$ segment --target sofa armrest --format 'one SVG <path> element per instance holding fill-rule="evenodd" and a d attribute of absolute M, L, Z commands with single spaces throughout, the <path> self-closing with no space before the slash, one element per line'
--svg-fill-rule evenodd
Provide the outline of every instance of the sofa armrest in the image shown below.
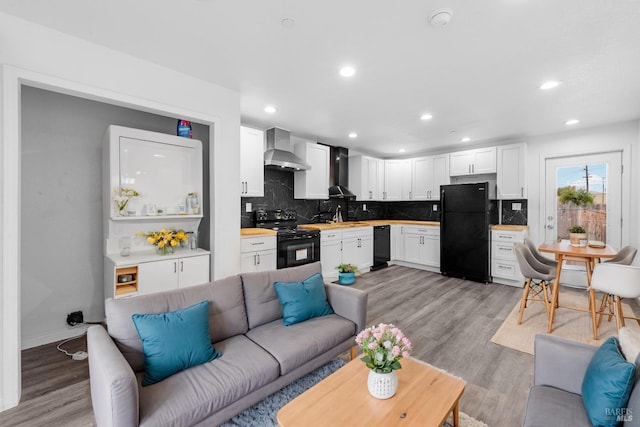
<path fill-rule="evenodd" d="M 87 342 L 89 358 L 90 387 L 92 403 L 97 426 L 139 426 L 139 399 L 137 379 L 131 367 L 121 353 L 105 329 L 101 326 L 91 326 L 87 332 Z"/>
<path fill-rule="evenodd" d="M 365 291 L 340 285 L 329 283 L 325 283 L 325 288 L 329 304 L 335 313 L 349 320 L 353 321 L 356 325 L 356 334 L 360 331 L 365 328 L 366 320 L 368 293 Z"/>
<path fill-rule="evenodd" d="M 576 394 L 581 395 L 581 385 L 588 366 L 598 347 L 575 341 L 548 335 L 536 335 L 534 347 L 534 385 L 543 385 L 550 386 Z"/>

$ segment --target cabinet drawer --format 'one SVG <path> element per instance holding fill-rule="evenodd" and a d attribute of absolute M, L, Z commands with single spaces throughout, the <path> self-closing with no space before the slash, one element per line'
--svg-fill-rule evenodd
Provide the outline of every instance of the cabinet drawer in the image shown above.
<path fill-rule="evenodd" d="M 492 238 L 494 241 L 509 242 L 520 242 L 523 238 L 520 232 L 502 231 L 497 231 L 493 230 L 492 233 Z"/>
<path fill-rule="evenodd" d="M 520 280 L 520 274 L 515 262 L 506 261 L 502 260 L 495 260 L 495 258 L 492 262 L 492 270 L 491 272 L 492 276 L 509 279 L 516 280 Z"/>
<path fill-rule="evenodd" d="M 514 248 L 514 243 L 508 243 L 498 241 L 494 241 L 492 244 L 492 258 L 503 259 L 507 260 L 516 261 L 515 253 Z"/>
<path fill-rule="evenodd" d="M 356 238 L 360 238 L 373 237 L 373 227 L 357 227 L 352 229 L 342 230 L 342 239 Z"/>
<path fill-rule="evenodd" d="M 404 226 L 404 234 L 417 234 L 425 236 L 440 236 L 440 228 L 436 226 Z"/>
<path fill-rule="evenodd" d="M 321 231 L 320 235 L 321 239 L 321 242 L 335 241 L 339 241 L 342 240 L 342 236 L 343 234 L 342 230 L 332 230 L 330 231 Z"/>
<path fill-rule="evenodd" d="M 241 237 L 241 253 L 274 249 L 276 249 L 276 236 L 261 236 L 257 237 Z"/>

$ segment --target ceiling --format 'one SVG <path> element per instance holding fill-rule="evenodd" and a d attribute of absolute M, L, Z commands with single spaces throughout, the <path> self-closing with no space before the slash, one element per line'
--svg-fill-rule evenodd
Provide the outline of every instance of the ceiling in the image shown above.
<path fill-rule="evenodd" d="M 295 135 L 384 157 L 396 157 L 502 141 L 525 141 L 532 136 L 640 118 L 640 2 L 633 0 L 486 0 L 319 1 L 281 0 L 90 0 L 1 0 L 0 11 L 29 20 L 235 90 L 240 92 L 242 123 L 264 129 L 274 126 L 290 129 Z M 445 6 L 454 12 L 449 24 L 438 28 L 429 23 L 432 12 Z M 557 89 L 541 91 L 539 85 L 551 79 L 563 82 Z M 356 68 L 355 76 L 343 78 L 338 70 L 347 63 Z M 570 127 L 563 123 L 574 117 L 581 123 Z M 277 113 L 265 113 L 264 106 L 275 105 Z M 419 120 L 423 112 L 434 115 L 430 121 Z M 294 20 L 293 27 L 282 26 L 283 19 Z M 350 139 L 348 133 L 357 132 L 358 138 Z M 465 135 L 471 142 L 460 142 Z"/>

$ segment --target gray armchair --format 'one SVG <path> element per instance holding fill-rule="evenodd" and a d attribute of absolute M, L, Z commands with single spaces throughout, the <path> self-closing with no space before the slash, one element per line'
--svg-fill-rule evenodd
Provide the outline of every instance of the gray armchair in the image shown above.
<path fill-rule="evenodd" d="M 534 382 L 530 390 L 523 425 L 527 427 L 545 427 L 552 426 L 559 427 L 592 426 L 585 410 L 581 394 L 582 381 L 590 362 L 598 347 L 549 335 L 536 335 L 535 340 L 534 371 Z M 627 427 L 633 427 L 640 426 L 640 387 L 634 386 L 628 404 L 630 417 L 620 425 Z M 638 371 L 639 357 L 635 362 Z M 638 379 L 638 373 L 636 379 L 636 386 Z"/>

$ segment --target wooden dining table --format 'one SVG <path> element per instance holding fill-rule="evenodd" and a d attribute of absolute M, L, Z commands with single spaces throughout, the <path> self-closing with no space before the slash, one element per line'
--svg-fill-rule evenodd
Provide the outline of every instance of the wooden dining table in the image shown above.
<path fill-rule="evenodd" d="M 558 304 L 560 277 L 563 264 L 564 261 L 571 261 L 584 262 L 587 274 L 587 280 L 589 287 L 589 309 L 596 306 L 595 292 L 590 286 L 592 273 L 596 263 L 600 262 L 604 258 L 613 258 L 618 252 L 608 245 L 604 247 L 581 246 L 572 246 L 568 240 L 561 240 L 556 242 L 544 243 L 539 247 L 539 252 L 553 253 L 558 264 L 556 272 L 552 294 L 551 308 L 548 321 L 548 333 L 552 332 L 555 311 Z M 598 339 L 596 318 L 592 315 L 592 322 L 594 339 Z"/>

